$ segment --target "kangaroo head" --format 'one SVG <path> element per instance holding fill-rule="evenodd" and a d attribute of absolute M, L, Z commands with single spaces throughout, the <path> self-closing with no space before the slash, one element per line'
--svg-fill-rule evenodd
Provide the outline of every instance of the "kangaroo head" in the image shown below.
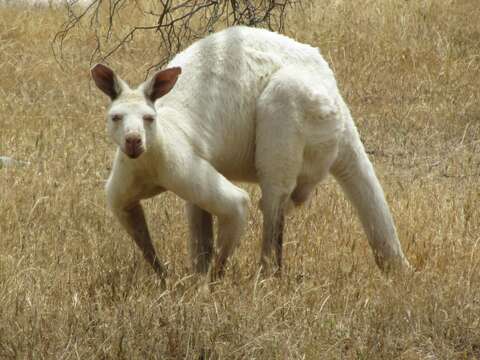
<path fill-rule="evenodd" d="M 154 104 L 156 100 L 169 92 L 174 86 L 181 71 L 179 67 L 170 68 L 158 72 L 135 89 L 132 89 L 108 67 L 99 63 L 91 69 L 92 77 L 97 87 L 111 98 L 111 103 L 107 113 L 107 129 L 114 142 L 118 145 L 122 152 L 132 159 L 138 158 L 141 154 L 147 150 L 152 134 L 157 122 L 157 116 Z"/>

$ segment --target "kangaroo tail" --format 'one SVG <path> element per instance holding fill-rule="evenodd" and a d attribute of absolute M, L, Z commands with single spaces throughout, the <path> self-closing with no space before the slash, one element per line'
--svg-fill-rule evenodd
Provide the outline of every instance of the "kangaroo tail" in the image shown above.
<path fill-rule="evenodd" d="M 347 110 L 348 119 L 344 133 L 340 140 L 338 156 L 331 169 L 332 174 L 341 185 L 348 198 L 356 209 L 374 254 L 377 265 L 383 270 L 411 268 L 403 253 L 392 217 L 381 186 L 370 161 L 361 142 L 359 135 Z"/>

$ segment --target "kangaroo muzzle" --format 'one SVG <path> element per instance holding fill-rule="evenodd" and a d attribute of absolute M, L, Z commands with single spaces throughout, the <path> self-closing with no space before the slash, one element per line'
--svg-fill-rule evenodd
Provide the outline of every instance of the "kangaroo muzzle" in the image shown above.
<path fill-rule="evenodd" d="M 141 136 L 138 134 L 130 134 L 125 137 L 125 154 L 131 158 L 134 159 L 139 157 L 144 151 L 145 150 L 142 141 Z"/>

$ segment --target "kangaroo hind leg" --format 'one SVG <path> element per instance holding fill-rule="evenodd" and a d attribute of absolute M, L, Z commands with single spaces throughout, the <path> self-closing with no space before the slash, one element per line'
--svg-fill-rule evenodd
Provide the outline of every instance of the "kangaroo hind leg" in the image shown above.
<path fill-rule="evenodd" d="M 336 94 L 322 78 L 302 69 L 286 67 L 280 70 L 273 76 L 257 102 L 256 165 L 261 186 L 263 199 L 261 204 L 264 217 L 264 223 L 261 264 L 266 265 L 271 257 L 271 250 L 274 249 L 274 264 L 279 270 L 281 267 L 284 214 L 288 204 L 300 205 L 309 198 L 316 184 L 326 176 L 338 153 L 338 134 L 343 128 L 342 118 L 338 112 L 335 99 Z"/>
<path fill-rule="evenodd" d="M 285 212 L 291 200 L 292 193 L 297 183 L 297 179 L 302 168 L 305 139 L 302 129 L 302 112 L 295 98 L 291 93 L 289 73 L 282 70 L 272 78 L 257 102 L 257 110 L 256 147 L 255 164 L 262 193 L 262 199 L 260 205 L 263 216 L 263 232 L 260 262 L 263 270 L 270 269 L 279 274 L 282 264 L 283 233 L 285 222 Z"/>

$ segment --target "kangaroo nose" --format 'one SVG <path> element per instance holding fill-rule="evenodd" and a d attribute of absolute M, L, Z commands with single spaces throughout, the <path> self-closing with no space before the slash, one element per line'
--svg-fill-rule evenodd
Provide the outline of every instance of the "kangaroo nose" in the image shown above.
<path fill-rule="evenodd" d="M 141 144 L 141 139 L 140 137 L 135 135 L 131 135 L 126 137 L 126 142 L 127 146 L 137 148 L 135 147 L 139 147 Z"/>
<path fill-rule="evenodd" d="M 141 135 L 137 134 L 130 134 L 125 137 L 125 147 L 124 151 L 130 158 L 134 158 L 134 159 L 138 157 L 143 153 L 145 149 L 142 143 Z"/>

